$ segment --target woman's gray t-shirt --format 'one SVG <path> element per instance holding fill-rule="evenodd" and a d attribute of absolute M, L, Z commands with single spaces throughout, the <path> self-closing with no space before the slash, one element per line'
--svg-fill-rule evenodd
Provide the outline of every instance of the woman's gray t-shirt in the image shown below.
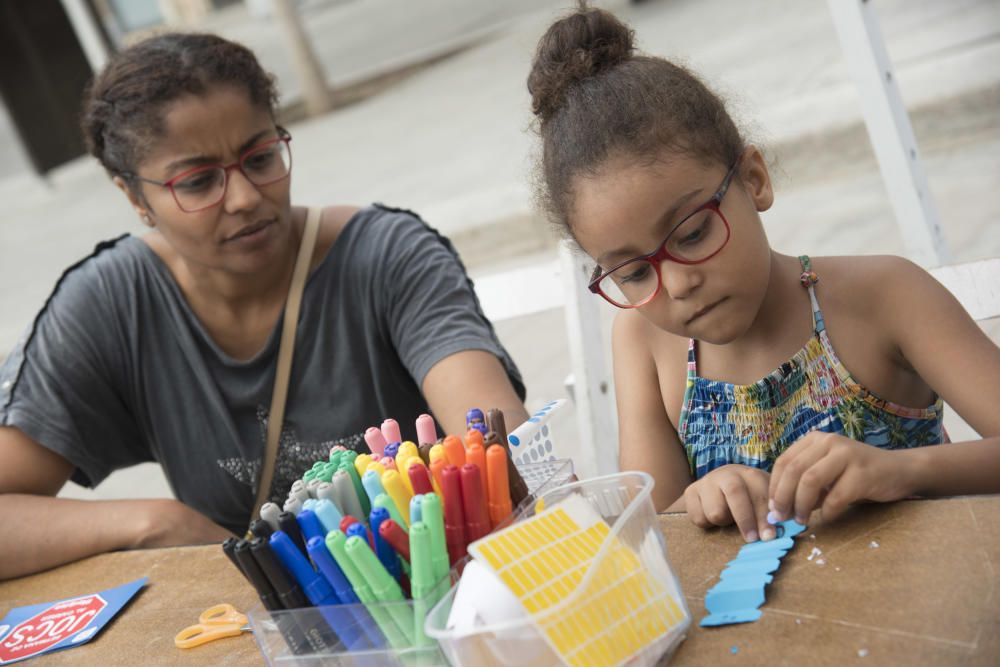
<path fill-rule="evenodd" d="M 252 507 L 263 450 L 281 328 L 280 319 L 263 349 L 252 359 L 238 362 L 216 346 L 188 305 L 168 269 L 143 240 L 126 236 L 98 245 L 93 254 L 67 270 L 25 336 L 0 367 L 0 424 L 13 426 L 75 465 L 74 482 L 96 487 L 111 471 L 146 461 L 160 461 L 176 497 L 234 532 L 244 531 Z M 430 411 L 419 389 L 425 376 L 439 360 L 462 350 L 486 350 L 500 358 L 518 394 L 525 396 L 520 374 L 483 314 L 465 270 L 450 243 L 409 211 L 373 205 L 356 213 L 305 284 L 272 498 L 280 502 L 294 480 L 338 443 L 364 452 L 363 430 L 393 416 L 407 434 L 419 414 Z"/>

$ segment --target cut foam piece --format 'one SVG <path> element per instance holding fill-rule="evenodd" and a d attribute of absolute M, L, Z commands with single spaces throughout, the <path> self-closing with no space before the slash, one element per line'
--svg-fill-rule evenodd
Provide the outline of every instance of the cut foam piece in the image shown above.
<path fill-rule="evenodd" d="M 709 627 L 757 621 L 761 616 L 760 606 L 765 602 L 765 586 L 773 581 L 773 573 L 780 568 L 780 560 L 794 545 L 794 537 L 806 528 L 791 519 L 776 525 L 778 536 L 774 539 L 766 542 L 760 541 L 744 545 L 738 553 L 737 558 L 729 562 L 720 575 L 720 581 L 706 593 L 705 608 L 711 613 L 699 623 L 704 627 Z"/>

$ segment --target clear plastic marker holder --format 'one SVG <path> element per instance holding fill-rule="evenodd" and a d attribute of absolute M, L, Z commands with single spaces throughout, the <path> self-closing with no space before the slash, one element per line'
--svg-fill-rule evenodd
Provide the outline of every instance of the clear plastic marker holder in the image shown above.
<path fill-rule="evenodd" d="M 452 667 L 508 667 L 524 665 L 531 667 L 553 667 L 565 665 L 606 664 L 584 655 L 586 644 L 580 644 L 574 659 L 563 660 L 541 628 L 564 625 L 567 619 L 586 619 L 585 627 L 555 628 L 562 633 L 573 632 L 586 636 L 586 642 L 614 641 L 610 629 L 620 627 L 626 617 L 630 618 L 642 639 L 633 653 L 616 663 L 636 667 L 656 665 L 675 650 L 690 626 L 691 617 L 676 577 L 668 561 L 665 542 L 651 498 L 653 478 L 642 472 L 625 472 L 566 485 L 541 494 L 536 502 L 520 511 L 514 521 L 522 521 L 537 514 L 574 494 L 580 495 L 593 507 L 609 528 L 600 548 L 577 587 L 557 603 L 542 612 L 506 623 L 454 630 L 448 629 L 447 623 L 457 587 L 451 588 L 428 616 L 425 628 L 426 636 L 436 639 Z M 667 622 L 658 614 L 649 613 L 654 605 L 647 604 L 640 608 L 605 603 L 608 588 L 600 583 L 622 576 L 622 561 L 614 555 L 623 545 L 639 558 L 636 570 L 646 583 L 644 589 L 655 588 L 661 592 L 660 602 L 668 595 L 676 604 Z"/>
<path fill-rule="evenodd" d="M 448 663 L 435 640 L 425 634 L 425 619 L 435 604 L 446 598 L 458 579 L 465 562 L 463 558 L 423 601 L 405 600 L 401 602 L 339 605 L 270 612 L 258 604 L 248 611 L 251 629 L 267 664 L 272 667 L 335 665 L 339 667 L 381 667 L 385 666 L 420 667 L 446 667 Z M 527 485 L 530 495 L 513 511 L 511 520 L 534 506 L 538 498 L 574 480 L 573 462 L 566 459 L 519 465 L 518 469 Z M 282 628 L 287 632 L 297 632 L 301 636 L 311 636 L 325 642 L 326 649 L 293 653 L 282 632 Z M 510 524 L 506 522 L 497 528 Z"/>

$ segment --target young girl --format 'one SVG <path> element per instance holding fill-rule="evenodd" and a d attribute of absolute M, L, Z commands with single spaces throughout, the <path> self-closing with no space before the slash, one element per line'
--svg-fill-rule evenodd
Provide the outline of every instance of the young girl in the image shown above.
<path fill-rule="evenodd" d="M 747 542 L 775 536 L 766 519 L 770 508 L 777 517 L 806 521 L 815 508 L 831 519 L 857 500 L 890 501 L 909 496 L 1000 492 L 1000 350 L 985 336 L 953 297 L 922 269 L 899 257 L 790 257 L 771 250 L 759 215 L 773 204 L 772 184 L 761 150 L 746 143 L 717 96 L 688 71 L 666 60 L 633 54 L 632 31 L 607 12 L 583 7 L 551 26 L 540 42 L 528 83 L 542 138 L 541 197 L 549 212 L 596 263 L 589 289 L 620 309 L 612 332 L 622 468 L 648 470 L 658 481 L 653 497 L 658 509 L 685 509 L 700 527 L 736 523 Z M 944 399 L 985 439 L 949 445 L 941 424 Z"/>

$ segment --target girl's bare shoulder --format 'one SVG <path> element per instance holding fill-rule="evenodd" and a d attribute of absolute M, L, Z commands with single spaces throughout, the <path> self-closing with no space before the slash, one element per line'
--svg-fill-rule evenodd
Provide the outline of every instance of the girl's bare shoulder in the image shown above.
<path fill-rule="evenodd" d="M 910 289 L 917 283 L 933 279 L 921 267 L 902 257 L 887 255 L 865 256 L 833 256 L 812 258 L 812 267 L 820 279 L 816 289 L 825 309 L 829 301 L 831 307 L 836 307 L 843 312 L 862 317 L 884 314 L 900 291 Z"/>

